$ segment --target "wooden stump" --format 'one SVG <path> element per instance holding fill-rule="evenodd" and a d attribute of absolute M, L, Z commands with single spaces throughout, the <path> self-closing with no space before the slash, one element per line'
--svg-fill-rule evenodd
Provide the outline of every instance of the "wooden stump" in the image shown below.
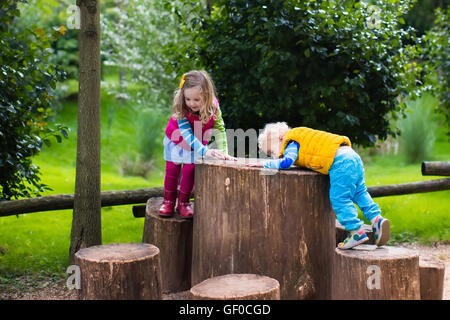
<path fill-rule="evenodd" d="M 278 281 L 270 277 L 253 274 L 230 274 L 207 279 L 190 289 L 190 293 L 191 299 L 196 300 L 280 300 L 280 286 Z"/>
<path fill-rule="evenodd" d="M 75 254 L 76 265 L 80 266 L 81 276 L 81 287 L 78 291 L 78 299 L 110 299 L 115 300 L 128 299 L 132 300 L 143 299 L 161 299 L 161 286 L 159 249 L 153 245 L 140 243 L 125 243 L 121 244 L 111 244 L 88 247 L 80 250 Z"/>
<path fill-rule="evenodd" d="M 442 300 L 443 298 L 444 285 L 445 267 L 444 263 L 438 259 L 433 257 L 425 257 L 419 256 L 420 282 L 420 294 L 421 300 Z"/>
<path fill-rule="evenodd" d="M 419 266 L 419 256 L 417 252 L 404 248 L 385 246 L 379 247 L 363 244 L 351 250 L 345 250 L 335 249 L 335 261 L 333 275 L 332 299 L 367 300 L 373 300 L 377 299 L 384 300 L 407 300 L 420 299 Z"/>
<path fill-rule="evenodd" d="M 348 234 L 348 232 L 337 220 L 335 221 L 336 225 L 336 246 L 346 238 Z M 369 240 L 364 244 L 375 244 L 375 240 L 373 231 L 371 226 L 365 224 L 362 226 L 364 230 L 369 238 Z"/>
<path fill-rule="evenodd" d="M 143 242 L 153 244 L 160 249 L 160 255 L 162 270 L 162 293 L 188 290 L 191 286 L 191 271 L 192 249 L 192 219 L 182 219 L 177 213 L 173 218 L 159 217 L 158 210 L 162 203 L 163 198 L 150 198 L 147 203 L 143 237 Z"/>
<path fill-rule="evenodd" d="M 329 299 L 331 292 L 331 278 L 333 255 L 335 244 L 335 217 L 331 210 L 329 198 L 329 177 L 312 171 L 295 168 L 283 171 L 270 170 L 245 166 L 244 159 L 237 161 L 205 161 L 196 165 L 195 178 L 196 183 L 195 198 L 196 209 L 194 217 L 193 234 L 192 286 L 214 276 L 237 273 L 263 274 L 279 281 L 281 299 Z M 262 161 L 253 158 L 251 162 Z"/>

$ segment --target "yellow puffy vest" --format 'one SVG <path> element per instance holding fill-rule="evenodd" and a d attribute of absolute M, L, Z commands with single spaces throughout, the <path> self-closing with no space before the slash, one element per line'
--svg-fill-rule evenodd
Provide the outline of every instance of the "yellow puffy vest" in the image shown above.
<path fill-rule="evenodd" d="M 299 153 L 297 159 L 294 163 L 295 165 L 307 168 L 324 174 L 328 174 L 329 169 L 333 163 L 335 154 L 338 148 L 342 145 L 352 146 L 348 137 L 334 134 L 323 131 L 316 130 L 305 127 L 298 127 L 290 130 L 285 134 L 280 152 L 279 157 L 283 157 L 284 151 L 288 143 L 293 140 L 299 143 L 300 145 Z"/>

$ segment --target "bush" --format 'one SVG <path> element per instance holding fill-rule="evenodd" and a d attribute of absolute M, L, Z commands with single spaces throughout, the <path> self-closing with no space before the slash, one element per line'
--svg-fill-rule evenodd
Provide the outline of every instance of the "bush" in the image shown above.
<path fill-rule="evenodd" d="M 406 43 L 415 41 L 410 29 L 404 30 L 398 25 L 404 22 L 401 16 L 407 12 L 410 1 L 373 1 L 373 6 L 364 2 L 346 1 L 281 1 L 259 0 L 246 1 L 230 0 L 218 0 L 210 17 L 204 18 L 201 25 L 197 30 L 196 46 L 191 44 L 190 56 L 198 56 L 201 62 L 214 78 L 220 97 L 225 123 L 231 128 L 262 128 L 266 122 L 286 121 L 293 126 L 302 125 L 346 135 L 359 145 L 371 145 L 376 142 L 376 136 L 383 140 L 392 132 L 386 115 L 399 113 L 404 107 L 404 102 L 398 103 L 398 99 L 409 94 L 415 81 L 414 71 L 409 64 L 409 53 Z"/>
<path fill-rule="evenodd" d="M 448 134 L 450 135 L 450 84 L 450 50 L 449 35 L 450 31 L 449 24 L 449 9 L 444 10 L 436 9 L 436 19 L 433 28 L 424 35 L 422 39 L 422 44 L 420 49 L 422 54 L 421 58 L 425 65 L 424 87 L 439 98 L 439 105 L 436 105 L 436 110 L 445 116 L 447 125 L 446 128 Z"/>
<path fill-rule="evenodd" d="M 406 118 L 400 120 L 398 124 L 401 132 L 399 139 L 399 145 L 406 158 L 407 162 L 412 163 L 420 163 L 425 160 L 430 160 L 431 152 L 433 148 L 436 137 L 437 124 L 435 115 L 432 111 L 437 104 L 437 99 L 428 94 L 424 94 L 421 98 L 407 102 Z"/>
<path fill-rule="evenodd" d="M 44 144 L 50 145 L 52 136 L 61 142 L 61 135 L 67 136 L 67 132 L 63 126 L 55 125 L 56 129 L 49 128 L 47 119 L 51 114 L 51 105 L 53 97 L 49 92 L 54 89 L 58 80 L 63 78 L 65 74 L 49 63 L 49 43 L 61 35 L 58 31 L 54 31 L 52 35 L 47 35 L 42 29 L 38 29 L 33 32 L 29 29 L 19 30 L 14 25 L 15 20 L 20 14 L 16 4 L 26 1 L 2 1 L 0 7 L 0 49 L 1 55 L 0 80 L 0 199 L 6 200 L 38 194 L 49 187 L 40 182 L 39 168 L 32 164 L 31 157 L 38 153 Z"/>

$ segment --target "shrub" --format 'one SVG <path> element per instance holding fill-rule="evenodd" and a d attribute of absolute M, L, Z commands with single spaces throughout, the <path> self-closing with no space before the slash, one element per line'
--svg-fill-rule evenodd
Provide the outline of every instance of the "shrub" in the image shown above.
<path fill-rule="evenodd" d="M 266 122 L 286 121 L 293 126 L 303 125 L 346 135 L 359 145 L 373 145 L 377 136 L 382 140 L 392 133 L 387 115 L 396 114 L 405 107 L 403 100 L 398 104 L 399 98 L 409 95 L 415 79 L 414 71 L 409 64 L 409 53 L 407 44 L 415 41 L 410 29 L 403 30 L 399 25 L 405 21 L 400 17 L 408 11 L 410 1 L 372 1 L 372 6 L 365 2 L 345 1 L 281 1 L 259 0 L 246 1 L 230 0 L 218 0 L 210 17 L 204 18 L 197 32 L 197 38 L 191 45 L 190 56 L 198 56 L 201 62 L 214 77 L 219 94 L 227 127 L 238 128 L 262 128 Z"/>
<path fill-rule="evenodd" d="M 33 32 L 29 29 L 19 31 L 14 24 L 15 20 L 20 14 L 16 4 L 26 1 L 2 1 L 0 5 L 0 50 L 1 54 L 0 81 L 0 199 L 11 199 L 36 195 L 49 187 L 40 182 L 39 168 L 33 165 L 31 160 L 32 156 L 39 152 L 44 144 L 50 145 L 52 136 L 61 142 L 61 135 L 67 136 L 67 132 L 63 126 L 55 125 L 56 129 L 49 128 L 47 119 L 51 114 L 51 104 L 54 97 L 48 92 L 54 88 L 58 79 L 62 79 L 65 74 L 49 63 L 49 44 L 61 34 L 55 30 L 52 35 L 47 35 L 42 29 L 38 29 Z"/>
<path fill-rule="evenodd" d="M 419 163 L 430 158 L 434 143 L 436 139 L 436 133 L 437 127 L 436 118 L 433 110 L 437 104 L 437 99 L 428 94 L 425 94 L 418 99 L 407 102 L 406 118 L 400 120 L 398 124 L 401 132 L 399 139 L 399 145 L 406 158 L 407 162 L 412 163 Z"/>
<path fill-rule="evenodd" d="M 422 39 L 422 44 L 420 49 L 422 54 L 421 58 L 424 62 L 425 66 L 425 72 L 424 83 L 425 89 L 429 91 L 439 98 L 439 103 L 436 107 L 436 110 L 445 116 L 447 125 L 446 128 L 448 134 L 450 135 L 450 84 L 450 41 L 449 35 L 450 31 L 449 24 L 449 9 L 444 10 L 436 9 L 436 19 L 433 28 L 424 35 Z"/>

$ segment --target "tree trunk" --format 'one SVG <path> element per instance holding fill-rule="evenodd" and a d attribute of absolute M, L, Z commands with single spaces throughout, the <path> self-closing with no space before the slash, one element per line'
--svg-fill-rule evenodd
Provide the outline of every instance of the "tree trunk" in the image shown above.
<path fill-rule="evenodd" d="M 280 286 L 278 281 L 270 277 L 252 274 L 230 274 L 207 279 L 191 288 L 190 293 L 191 300 L 280 300 Z"/>
<path fill-rule="evenodd" d="M 443 262 L 436 258 L 429 257 L 425 257 L 419 256 L 420 282 L 420 292 L 421 300 L 443 300 L 444 283 L 445 271 L 445 266 Z"/>
<path fill-rule="evenodd" d="M 192 249 L 192 219 L 182 219 L 177 213 L 173 218 L 161 217 L 158 214 L 158 210 L 162 203 L 163 198 L 152 198 L 148 200 L 147 204 L 143 236 L 143 242 L 152 244 L 156 246 L 160 249 L 161 264 L 164 271 L 162 274 L 162 293 L 188 290 L 191 286 L 191 271 Z"/>
<path fill-rule="evenodd" d="M 153 245 L 140 243 L 127 243 L 123 244 L 110 244 L 90 247 L 82 249 L 75 254 L 75 263 L 80 267 L 81 275 L 80 288 L 78 292 L 78 298 L 84 300 L 98 299 L 103 300 L 129 300 L 152 299 L 161 299 L 161 274 L 159 253 L 159 249 Z"/>
<path fill-rule="evenodd" d="M 80 0 L 76 2 L 80 9 L 79 54 L 80 55 L 79 70 L 78 122 L 77 133 L 77 150 L 76 173 L 74 204 L 69 260 L 73 262 L 73 255 L 81 248 L 101 244 L 101 206 L 100 187 L 101 183 L 100 140 L 100 79 L 101 75 L 100 54 L 100 0 Z"/>
<path fill-rule="evenodd" d="M 329 180 L 328 176 L 307 170 L 297 169 L 279 171 L 248 167 L 232 161 L 206 161 L 196 165 L 195 179 L 196 183 L 193 237 L 192 286 L 208 278 L 225 274 L 242 273 L 262 274 L 280 281 L 281 299 L 329 299 L 331 291 L 331 276 L 335 235 L 335 217 L 331 210 L 329 199 Z M 252 162 L 261 161 L 253 158 Z"/>
<path fill-rule="evenodd" d="M 333 274 L 332 299 L 345 300 L 407 300 L 420 299 L 419 266 L 419 255 L 414 251 L 403 248 L 386 246 L 378 247 L 371 245 L 361 245 L 349 250 L 335 249 L 335 260 Z"/>

